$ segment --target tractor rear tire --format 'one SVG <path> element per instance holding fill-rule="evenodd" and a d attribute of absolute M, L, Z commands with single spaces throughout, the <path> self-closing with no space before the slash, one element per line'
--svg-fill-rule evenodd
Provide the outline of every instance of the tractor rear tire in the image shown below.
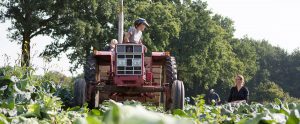
<path fill-rule="evenodd" d="M 173 84 L 172 85 L 171 95 L 172 101 L 171 109 L 173 110 L 176 109 L 183 109 L 184 107 L 184 103 L 185 93 L 184 86 L 183 82 L 179 80 L 175 80 Z"/>
<path fill-rule="evenodd" d="M 166 72 L 167 70 L 166 75 L 167 75 L 166 82 L 170 84 L 170 87 L 172 83 L 176 80 L 177 80 L 177 69 L 175 57 L 171 56 L 172 57 L 168 57 L 166 63 L 166 70 L 167 68 Z"/>
<path fill-rule="evenodd" d="M 163 101 L 164 105 L 165 110 L 170 110 L 172 106 L 171 101 L 172 101 L 170 97 L 171 97 L 171 93 L 172 85 L 175 80 L 177 80 L 177 69 L 175 57 L 171 56 L 171 57 L 166 58 L 166 63 L 165 67 L 166 71 L 166 82 L 169 86 L 169 88 L 168 92 L 163 92 L 162 94 L 163 98 L 162 103 Z M 162 83 L 162 86 L 166 85 Z"/>
<path fill-rule="evenodd" d="M 77 106 L 82 106 L 85 102 L 85 97 L 86 83 L 84 79 L 77 79 L 76 81 L 75 79 L 74 88 L 74 98 L 73 102 L 74 100 L 74 105 Z"/>
<path fill-rule="evenodd" d="M 96 82 L 96 63 L 97 65 L 96 58 L 92 55 L 94 54 L 90 54 L 88 57 L 84 66 L 84 76 L 86 83 L 92 83 Z"/>
<path fill-rule="evenodd" d="M 96 83 L 96 67 L 97 61 L 95 57 L 94 58 L 93 54 L 90 54 L 86 60 L 85 64 L 84 65 L 84 77 L 86 84 L 88 88 L 88 90 L 93 90 L 91 91 L 87 91 L 87 94 L 89 98 L 88 101 L 88 107 L 91 108 L 97 107 L 99 102 L 98 97 L 99 99 L 97 92 L 94 88 L 90 88 L 88 87 L 92 87 L 96 84 L 93 83 Z"/>

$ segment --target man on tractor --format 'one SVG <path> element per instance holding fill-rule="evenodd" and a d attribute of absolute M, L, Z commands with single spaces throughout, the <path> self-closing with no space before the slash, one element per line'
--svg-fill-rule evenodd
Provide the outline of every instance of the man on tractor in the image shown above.
<path fill-rule="evenodd" d="M 133 43 L 142 44 L 141 37 L 142 39 L 142 32 L 145 30 L 146 26 L 150 26 L 149 25 L 145 19 L 144 18 L 140 18 L 136 20 L 135 19 L 134 26 L 129 28 L 128 32 L 125 33 L 125 35 L 124 42 L 127 43 Z"/>

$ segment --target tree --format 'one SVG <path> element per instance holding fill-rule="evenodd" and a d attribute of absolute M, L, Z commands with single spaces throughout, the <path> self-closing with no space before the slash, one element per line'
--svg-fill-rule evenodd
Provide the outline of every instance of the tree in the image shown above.
<path fill-rule="evenodd" d="M 117 23 L 117 10 L 114 8 L 117 8 L 117 0 L 112 1 L 110 0 L 89 0 L 85 1 L 73 1 L 69 6 L 70 9 L 68 13 L 69 16 L 64 16 L 62 20 L 69 20 L 69 23 L 67 23 L 61 28 L 56 31 L 57 33 L 53 36 L 56 40 L 52 44 L 48 45 L 44 51 L 41 55 L 49 59 L 53 58 L 58 57 L 61 53 L 66 52 L 68 57 L 73 65 L 74 65 L 71 70 L 77 69 L 80 65 L 84 65 L 92 51 L 92 47 L 99 50 L 103 49 L 108 42 L 112 39 L 117 37 L 116 33 L 117 31 L 117 26 L 114 25 Z M 71 50 L 73 52 L 67 52 Z M 62 43 L 62 39 L 64 39 Z"/>
<path fill-rule="evenodd" d="M 26 67 L 30 66 L 30 47 L 31 39 L 36 36 L 41 35 L 47 35 L 52 34 L 54 29 L 64 22 L 59 21 L 60 15 L 64 13 L 66 7 L 65 4 L 66 1 L 62 0 L 42 0 L 44 1 L 38 0 L 1 0 L 0 7 L 2 8 L 0 14 L 0 20 L 4 21 L 7 20 L 11 20 L 12 26 L 8 29 L 10 32 L 9 38 L 10 37 L 12 41 L 16 41 L 20 44 L 22 44 L 22 50 L 21 65 Z"/>
<path fill-rule="evenodd" d="M 286 99 L 289 95 L 284 92 L 282 88 L 275 83 L 273 82 L 267 82 L 263 83 L 260 83 L 255 90 L 256 90 L 255 94 L 251 95 L 250 99 L 255 100 L 253 101 L 266 102 L 270 102 L 274 101 L 275 98 L 284 99 Z"/>
<path fill-rule="evenodd" d="M 284 60 L 285 64 L 288 64 L 287 69 L 281 70 L 285 75 L 280 77 L 284 78 L 284 82 L 281 83 L 285 89 L 287 91 L 288 91 L 291 96 L 300 98 L 299 90 L 300 86 L 299 80 L 300 82 L 300 51 L 299 49 L 295 49 L 288 57 L 288 59 Z"/>
<path fill-rule="evenodd" d="M 46 81 L 52 81 L 57 85 L 70 86 L 70 84 L 72 81 L 72 79 L 71 78 L 66 76 L 63 74 L 59 72 L 53 71 L 48 71 L 50 72 L 46 72 L 43 77 L 42 79 Z"/>
<path fill-rule="evenodd" d="M 289 66 L 290 60 L 286 51 L 278 47 L 275 47 L 268 43 L 268 41 L 264 40 L 258 41 L 260 40 L 256 40 L 249 38 L 245 37 L 244 39 L 243 37 L 243 41 L 250 43 L 254 46 L 256 53 L 257 72 L 256 72 L 254 77 L 249 81 L 250 87 L 250 89 L 254 89 L 263 82 L 270 82 L 268 81 L 277 82 L 275 83 L 284 89 L 282 90 L 288 91 L 289 85 L 286 84 L 291 82 L 288 81 Z"/>
<path fill-rule="evenodd" d="M 176 8 L 174 4 L 164 1 L 166 2 L 158 2 L 152 3 L 146 0 L 139 2 L 134 2 L 134 0 L 129 0 L 125 2 L 126 7 L 125 14 L 125 21 L 126 19 L 125 29 L 128 29 L 128 27 L 133 26 L 133 21 L 137 19 L 138 18 L 144 18 L 150 23 L 150 27 L 146 29 L 146 30 L 143 34 L 143 43 L 147 46 L 149 51 L 163 51 L 170 50 L 169 44 L 171 43 L 173 39 L 178 39 L 179 35 L 180 27 L 180 21 L 178 17 L 176 15 Z"/>
<path fill-rule="evenodd" d="M 232 49 L 235 54 L 235 55 L 243 64 L 240 66 L 244 66 L 238 70 L 245 69 L 241 72 L 238 73 L 242 73 L 245 78 L 246 82 L 247 81 L 252 78 L 256 73 L 257 75 L 257 67 L 258 69 L 257 62 L 257 56 L 255 47 L 253 44 L 253 40 L 249 38 L 246 37 L 239 39 L 232 39 L 229 41 L 231 45 Z"/>
<path fill-rule="evenodd" d="M 228 27 L 232 27 L 232 23 L 224 23 L 222 27 L 219 22 L 220 22 L 222 18 L 217 19 L 213 20 L 211 16 L 212 12 L 207 9 L 207 3 L 199 1 L 195 1 L 190 4 L 177 5 L 177 15 L 180 19 L 181 23 L 181 28 L 178 39 L 172 39 L 170 45 L 172 52 L 176 56 L 179 70 L 179 78 L 183 80 L 187 85 L 187 93 L 189 96 L 204 93 L 210 88 L 215 87 L 222 92 L 221 97 L 224 97 L 229 89 L 233 81 L 234 77 L 237 73 L 244 73 L 245 68 L 240 60 L 236 56 L 232 49 L 231 45 L 229 44 L 229 40 L 232 39 L 232 35 L 226 31 Z M 224 24 L 228 24 L 227 26 Z"/>
<path fill-rule="evenodd" d="M 222 15 L 216 14 L 212 17 L 212 21 L 213 20 L 227 32 L 229 40 L 230 39 L 234 36 L 235 29 L 233 23 L 234 25 L 234 21 L 227 17 L 223 17 Z"/>
<path fill-rule="evenodd" d="M 58 40 L 47 46 L 45 50 L 42 55 L 48 58 L 58 57 L 61 53 L 69 50 L 73 51 L 67 54 L 68 57 L 75 66 L 72 68 L 75 69 L 84 64 L 88 56 L 91 51 L 91 45 L 98 50 L 102 50 L 109 41 L 117 37 L 117 12 L 118 0 L 99 0 L 92 3 L 85 2 L 79 1 L 73 3 L 71 7 L 74 16 L 66 18 L 71 22 L 59 31 L 63 33 L 58 33 L 57 38 Z M 175 18 L 174 15 L 176 12 L 175 6 L 173 4 L 167 3 L 164 4 L 160 2 L 151 3 L 151 2 L 145 0 L 137 1 L 133 0 L 129 1 L 124 1 L 125 25 L 125 29 L 130 26 L 132 26 L 134 20 L 140 17 L 146 18 L 149 22 L 151 26 L 143 33 L 144 38 L 143 39 L 144 44 L 147 46 L 149 51 L 163 51 L 167 49 L 172 39 L 178 37 L 180 28 L 179 26 L 180 24 L 179 18 Z M 65 37 L 66 40 L 63 42 L 60 41 L 61 37 Z M 98 8 L 93 8 L 92 6 L 96 6 Z"/>

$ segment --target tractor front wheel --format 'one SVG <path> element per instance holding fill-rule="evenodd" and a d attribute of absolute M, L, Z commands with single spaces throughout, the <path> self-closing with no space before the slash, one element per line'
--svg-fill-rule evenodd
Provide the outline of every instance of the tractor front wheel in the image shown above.
<path fill-rule="evenodd" d="M 185 93 L 184 86 L 183 82 L 179 80 L 175 80 L 172 85 L 171 93 L 171 97 L 172 101 L 171 108 L 172 110 L 177 109 L 183 109 L 184 107 L 184 103 Z"/>
<path fill-rule="evenodd" d="M 74 84 L 74 99 L 73 99 L 75 107 L 76 106 L 82 106 L 85 102 L 85 97 L 86 83 L 84 79 L 77 79 Z"/>

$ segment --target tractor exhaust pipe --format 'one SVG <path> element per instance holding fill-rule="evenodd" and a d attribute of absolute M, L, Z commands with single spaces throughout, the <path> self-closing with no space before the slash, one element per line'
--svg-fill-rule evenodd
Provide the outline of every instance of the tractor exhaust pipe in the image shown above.
<path fill-rule="evenodd" d="M 121 45 L 123 42 L 123 38 L 124 30 L 123 26 L 124 28 L 124 21 L 123 6 L 123 0 L 119 0 L 119 12 L 118 19 L 119 17 L 118 28 L 118 41 Z"/>

